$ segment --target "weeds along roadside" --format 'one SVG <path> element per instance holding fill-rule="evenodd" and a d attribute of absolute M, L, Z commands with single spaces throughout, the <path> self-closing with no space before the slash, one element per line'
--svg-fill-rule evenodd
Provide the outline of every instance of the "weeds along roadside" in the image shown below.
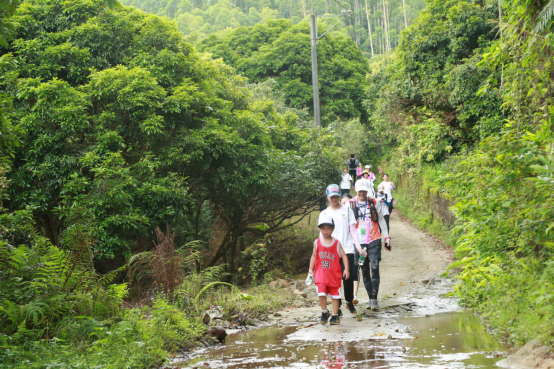
<path fill-rule="evenodd" d="M 64 235 L 64 245 L 73 245 L 73 249 L 63 250 L 53 245 L 34 231 L 30 214 L 25 212 L 0 214 L 4 237 L 0 238 L 1 289 L 0 294 L 0 360 L 2 367 L 27 368 L 55 365 L 69 368 L 78 367 L 156 367 L 176 352 L 197 345 L 208 328 L 201 320 L 203 312 L 213 306 L 220 306 L 226 320 L 242 312 L 254 318 L 296 302 L 290 295 L 266 286 L 274 278 L 291 275 L 296 269 L 278 269 L 290 258 L 297 258 L 304 253 L 309 261 L 311 242 L 306 245 L 307 253 L 296 243 L 308 239 L 302 229 L 292 228 L 261 240 L 245 250 L 243 270 L 247 278 L 236 277 L 245 286 L 240 290 L 217 284 L 207 289 L 197 298 L 203 287 L 225 278 L 222 266 L 196 271 L 197 252 L 175 250 L 171 231 L 158 232 L 158 241 L 153 251 L 134 257 L 126 268 L 101 276 L 94 271 L 86 229 L 77 227 Z M 142 290 L 142 299 L 131 299 L 136 287 L 135 278 L 140 278 L 151 284 Z M 114 283 L 118 273 L 126 275 L 126 283 Z M 277 257 L 284 251 L 288 251 L 290 257 Z"/>
<path fill-rule="evenodd" d="M 486 163 L 488 146 L 450 159 L 444 163 L 424 166 L 413 172 L 409 172 L 393 169 L 391 177 L 397 185 L 395 196 L 398 201 L 396 207 L 417 226 L 440 238 L 448 245 L 454 248 L 456 260 L 451 267 L 456 269 L 459 282 L 456 287 L 456 291 L 464 305 L 473 309 L 484 318 L 489 328 L 507 343 L 517 347 L 535 339 L 548 346 L 554 342 L 554 266 L 546 223 L 541 229 L 537 223 L 540 219 L 549 220 L 552 202 L 544 196 L 547 184 L 533 178 L 533 155 L 518 155 L 524 146 L 531 153 L 536 150 L 531 143 L 532 136 L 525 144 L 525 138 L 515 146 L 502 139 L 484 144 L 506 151 L 506 159 L 513 168 Z M 444 200 L 448 200 L 453 207 L 448 208 L 457 217 L 453 223 L 443 220 Z M 529 171 L 528 180 L 520 173 Z M 512 175 L 520 181 L 510 179 Z M 542 196 L 543 202 L 537 202 Z"/>

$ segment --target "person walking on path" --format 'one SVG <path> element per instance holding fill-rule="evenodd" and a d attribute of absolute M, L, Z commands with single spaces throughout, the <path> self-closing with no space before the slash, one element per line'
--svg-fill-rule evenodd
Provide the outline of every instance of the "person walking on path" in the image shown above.
<path fill-rule="evenodd" d="M 329 324 L 335 325 L 340 323 L 339 308 L 339 302 L 341 298 L 341 276 L 349 280 L 348 259 L 338 239 L 331 237 L 335 227 L 332 217 L 325 215 L 319 217 L 318 226 L 321 233 L 321 237 L 315 240 L 309 268 L 309 274 L 314 276 L 316 290 L 322 311 L 320 323 L 325 325 L 329 319 L 329 312 L 327 309 L 327 297 L 331 297 L 332 301 L 332 308 L 333 312 Z M 344 273 L 341 269 L 341 259 L 344 266 Z"/>
<path fill-rule="evenodd" d="M 391 200 L 385 192 L 384 194 L 384 187 L 381 183 L 378 187 L 378 191 L 376 195 L 376 200 L 385 206 L 382 206 L 383 216 L 385 220 L 387 226 L 387 230 L 390 235 L 389 212 L 389 206 L 393 206 L 389 200 Z"/>
<path fill-rule="evenodd" d="M 396 189 L 395 188 L 394 183 L 389 181 L 389 177 L 387 173 L 385 173 L 383 177 L 383 181 L 379 185 L 383 185 L 384 192 L 387 196 L 388 199 L 389 215 L 391 214 L 393 209 L 394 199 L 392 195 L 392 190 Z"/>
<path fill-rule="evenodd" d="M 373 182 L 370 178 L 370 173 L 368 170 L 364 170 L 363 174 L 362 172 L 362 177 L 360 180 L 360 181 L 364 181 L 368 184 L 370 191 L 370 195 L 373 197 L 375 197 L 374 183 Z"/>
<path fill-rule="evenodd" d="M 364 169 L 362 166 L 362 163 L 358 163 L 358 167 L 356 169 L 356 180 L 357 180 L 361 179 L 362 175 L 362 173 Z"/>
<path fill-rule="evenodd" d="M 368 172 L 369 176 L 369 178 L 372 182 L 375 181 L 375 177 L 376 178 L 374 173 L 372 172 L 371 171 L 371 165 L 369 164 L 367 165 L 366 165 L 364 170 Z"/>
<path fill-rule="evenodd" d="M 346 166 L 343 171 L 342 178 L 340 186 L 341 188 L 341 197 L 345 194 L 350 193 L 351 186 L 353 179 L 353 177 L 349 174 L 348 169 Z"/>
<path fill-rule="evenodd" d="M 383 214 L 383 205 L 372 197 L 367 197 L 370 190 L 367 181 L 360 180 L 356 184 L 356 188 L 357 196 L 351 200 L 350 205 L 357 220 L 356 225 L 358 236 L 362 247 L 367 253 L 367 257 L 361 266 L 364 285 L 370 299 L 368 309 L 378 310 L 379 306 L 377 301 L 380 283 L 379 264 L 381 260 L 381 236 L 385 236 L 385 248 L 391 252 L 391 245 L 390 238 Z"/>
<path fill-rule="evenodd" d="M 350 276 L 343 279 L 344 295 L 348 309 L 353 315 L 357 313 L 352 302 L 353 298 L 353 282 L 358 279 L 357 265 L 356 249 L 359 253 L 368 254 L 361 249 L 360 243 L 356 229 L 356 219 L 352 210 L 349 204 L 341 205 L 340 188 L 337 184 L 332 184 L 327 187 L 326 192 L 329 202 L 329 207 L 320 213 L 319 218 L 321 221 L 324 217 L 329 216 L 333 219 L 335 227 L 331 235 L 340 242 L 347 257 Z M 339 300 L 339 315 L 341 314 L 340 307 L 343 300 Z M 346 264 L 342 267 L 346 270 Z"/>
<path fill-rule="evenodd" d="M 347 163 L 347 165 L 349 169 L 349 173 L 353 179 L 356 178 L 357 168 L 359 164 L 358 160 L 355 158 L 355 154 L 351 154 L 351 156 L 348 160 Z"/>

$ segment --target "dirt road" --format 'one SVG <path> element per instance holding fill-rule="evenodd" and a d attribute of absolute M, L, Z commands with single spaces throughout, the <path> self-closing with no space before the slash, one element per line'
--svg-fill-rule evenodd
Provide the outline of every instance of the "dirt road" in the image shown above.
<path fill-rule="evenodd" d="M 452 251 L 441 244 L 438 240 L 423 232 L 401 217 L 400 212 L 393 212 L 390 222 L 393 247 L 391 253 L 383 249 L 380 267 L 381 282 L 379 297 L 380 311 L 374 312 L 367 309 L 369 299 L 362 282 L 358 291 L 358 297 L 359 303 L 356 307 L 358 311 L 368 317 L 377 318 L 369 320 L 362 325 L 347 310 L 345 306 L 342 307 L 343 317 L 340 324 L 342 334 L 338 335 L 327 326 L 315 326 L 295 332 L 289 339 L 313 339 L 315 333 L 318 338 L 334 341 L 346 341 L 358 339 L 362 336 L 373 336 L 380 333 L 383 339 L 394 333 L 395 337 L 401 337 L 399 327 L 387 318 L 391 310 L 386 307 L 401 305 L 411 310 L 410 306 L 414 304 L 414 295 L 420 294 L 439 276 L 444 273 L 447 267 L 452 261 Z M 321 310 L 318 305 L 314 287 L 310 286 L 305 290 L 309 293 L 307 298 L 314 306 L 285 310 L 269 317 L 271 323 L 284 323 L 288 322 L 307 323 L 317 323 Z M 440 309 L 440 303 L 431 303 L 430 309 Z M 456 308 L 454 304 L 448 310 Z"/>
<path fill-rule="evenodd" d="M 362 285 L 358 293 L 358 315 L 351 315 L 343 305 L 343 316 L 339 325 L 318 324 L 321 313 L 314 287 L 310 286 L 294 294 L 293 287 L 283 287 L 283 293 L 290 293 L 299 307 L 270 314 L 258 329 L 236 331 L 229 335 L 224 345 L 199 350 L 184 358 L 175 358 L 173 367 L 252 368 L 295 368 L 300 367 L 345 368 L 390 368 L 394 367 L 413 368 L 491 368 L 500 358 L 504 349 L 484 328 L 480 319 L 468 311 L 462 311 L 456 299 L 444 297 L 452 288 L 452 278 L 438 278 L 452 261 L 452 253 L 439 242 L 401 218 L 399 212 L 394 212 L 391 222 L 392 252 L 384 251 L 381 266 L 380 311 L 367 310 L 368 297 Z M 302 280 L 294 283 L 297 288 L 303 288 Z"/>

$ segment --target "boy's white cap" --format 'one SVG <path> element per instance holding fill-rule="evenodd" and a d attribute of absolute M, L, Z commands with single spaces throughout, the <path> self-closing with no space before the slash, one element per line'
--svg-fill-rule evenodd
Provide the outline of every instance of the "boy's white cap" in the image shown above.
<path fill-rule="evenodd" d="M 358 180 L 355 185 L 355 188 L 356 192 L 363 191 L 370 192 L 370 186 L 369 181 L 365 180 Z"/>
<path fill-rule="evenodd" d="M 383 184 L 379 184 L 378 187 L 378 191 L 384 191 L 384 185 Z"/>
<path fill-rule="evenodd" d="M 366 165 L 365 168 L 369 169 L 370 167 L 371 169 L 371 165 Z"/>
<path fill-rule="evenodd" d="M 324 225 L 330 225 L 334 227 L 335 226 L 332 217 L 326 214 L 322 213 L 320 213 L 318 221 L 318 228 Z"/>

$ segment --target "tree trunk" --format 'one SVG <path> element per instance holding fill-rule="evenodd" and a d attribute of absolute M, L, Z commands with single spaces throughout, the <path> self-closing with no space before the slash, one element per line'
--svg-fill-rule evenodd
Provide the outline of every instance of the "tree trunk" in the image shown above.
<path fill-rule="evenodd" d="M 228 248 L 227 257 L 227 266 L 228 264 L 227 273 L 231 274 L 229 275 L 229 279 L 232 279 L 234 275 L 235 271 L 235 265 L 236 251 L 239 237 L 238 232 L 234 232 L 232 236 L 231 241 Z"/>
<path fill-rule="evenodd" d="M 294 17 L 293 16 L 293 8 L 294 0 L 291 0 L 290 5 L 290 18 Z"/>
<path fill-rule="evenodd" d="M 46 237 L 48 238 L 53 245 L 58 245 L 59 237 L 59 229 L 58 231 L 59 222 L 57 217 L 50 217 L 46 215 L 41 215 L 40 220 L 44 229 Z"/>
<path fill-rule="evenodd" d="M 301 0 L 302 11 L 303 13 L 303 18 L 307 17 L 306 16 L 306 0 Z"/>
<path fill-rule="evenodd" d="M 360 9 L 359 0 L 354 0 L 354 4 L 355 28 L 355 33 L 354 31 L 356 45 L 360 46 L 361 39 L 360 38 L 361 35 L 356 31 L 360 29 Z"/>
<path fill-rule="evenodd" d="M 368 30 L 368 35 L 370 42 L 371 52 L 372 58 L 374 55 L 374 51 L 372 39 L 372 34 L 370 20 L 369 15 L 368 4 L 367 0 L 365 0 L 366 15 Z"/>
<path fill-rule="evenodd" d="M 385 0 L 382 0 L 383 12 L 383 21 L 385 33 L 385 46 L 387 50 L 390 50 L 391 49 L 390 44 L 390 40 L 388 31 L 389 29 L 388 25 L 387 12 L 387 8 L 385 2 Z"/>
<path fill-rule="evenodd" d="M 405 28 L 408 28 L 407 15 L 406 11 L 406 7 L 405 0 L 403 0 L 403 9 L 405 25 Z"/>

